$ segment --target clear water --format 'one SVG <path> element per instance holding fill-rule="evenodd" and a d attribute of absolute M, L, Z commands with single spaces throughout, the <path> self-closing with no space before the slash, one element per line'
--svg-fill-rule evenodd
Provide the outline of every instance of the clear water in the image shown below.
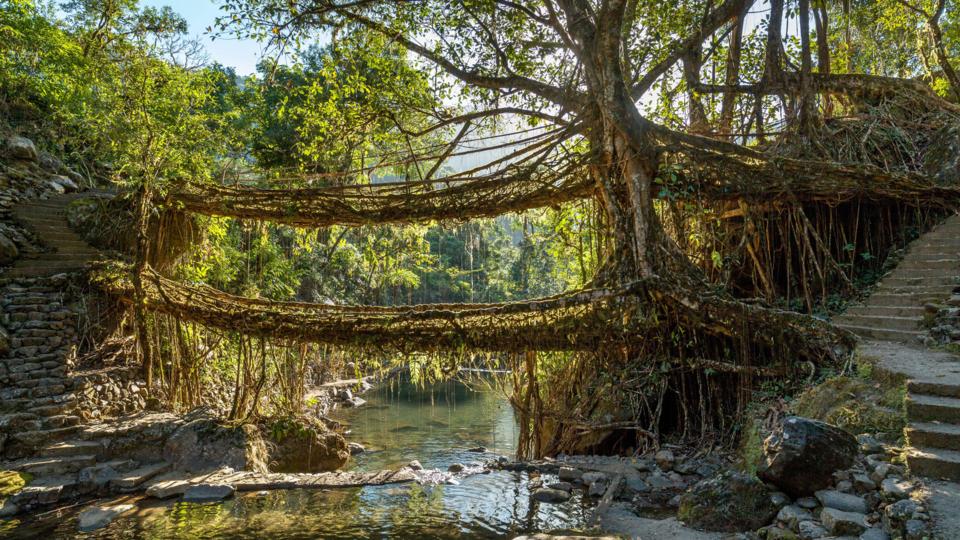
<path fill-rule="evenodd" d="M 20 524 L 11 531 L 12 522 L 5 525 L 13 538 L 147 538 L 151 539 L 206 538 L 507 538 L 528 532 L 574 530 L 585 526 L 593 507 L 578 494 L 563 504 L 544 504 L 531 500 L 528 473 L 497 471 L 463 478 L 455 485 L 422 486 L 414 484 L 319 491 L 295 490 L 245 494 L 218 504 L 167 503 L 142 499 L 135 514 L 119 518 L 106 528 L 87 535 L 77 535 L 75 509 Z M 369 403 L 358 409 L 338 411 L 337 418 L 349 425 L 349 440 L 363 443 L 370 451 L 355 457 L 350 467 L 362 470 L 391 469 L 418 459 L 424 467 L 445 470 L 451 464 L 488 460 L 513 453 L 518 430 L 510 407 L 503 395 L 491 390 L 476 391 L 454 381 L 423 389 L 402 383 L 372 390 L 363 396 Z M 479 454 L 469 449 L 484 445 L 491 453 Z M 0 521 L 0 537 L 5 528 Z"/>

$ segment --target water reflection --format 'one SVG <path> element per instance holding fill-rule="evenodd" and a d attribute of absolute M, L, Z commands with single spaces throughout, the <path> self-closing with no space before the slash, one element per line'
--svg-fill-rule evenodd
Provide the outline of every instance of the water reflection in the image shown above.
<path fill-rule="evenodd" d="M 531 532 L 562 530 L 581 527 L 587 521 L 592 507 L 577 494 L 566 503 L 555 505 L 537 503 L 530 498 L 530 479 L 526 473 L 500 471 L 463 478 L 458 485 L 424 486 L 414 484 L 320 491 L 296 490 L 246 494 L 220 504 L 167 503 L 143 500 L 135 514 L 119 518 L 107 528 L 88 535 L 77 535 L 75 510 L 13 529 L 13 538 L 101 538 L 112 539 L 275 538 L 279 539 L 322 538 L 501 538 Z M 350 425 L 350 439 L 368 445 L 372 451 L 355 457 L 352 467 L 369 470 L 397 467 L 417 458 L 425 467 L 446 469 L 450 464 L 492 459 L 494 455 L 469 451 L 478 445 L 508 456 L 514 452 L 517 428 L 511 409 L 503 395 L 493 391 L 477 391 L 461 383 L 449 382 L 421 389 L 405 383 L 381 387 L 363 395 L 369 404 L 356 410 L 341 411 L 337 417 Z"/>

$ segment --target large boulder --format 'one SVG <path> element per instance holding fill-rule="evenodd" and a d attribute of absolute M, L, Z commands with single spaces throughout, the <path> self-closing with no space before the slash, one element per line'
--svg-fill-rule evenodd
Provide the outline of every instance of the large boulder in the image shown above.
<path fill-rule="evenodd" d="M 751 475 L 730 471 L 726 471 L 696 484 L 681 496 L 677 517 L 688 525 L 702 530 L 726 532 L 739 532 L 756 530 L 770 523 L 777 514 L 779 509 L 772 498 L 772 491 L 763 482 Z"/>
<path fill-rule="evenodd" d="M 816 420 L 794 416 L 786 418 L 764 442 L 764 453 L 758 472 L 760 478 L 774 485 L 794 498 L 808 496 L 831 485 L 833 472 L 851 467 L 858 452 L 858 443 L 852 435 L 838 428 Z"/>
<path fill-rule="evenodd" d="M 276 472 L 320 472 L 336 470 L 345 465 L 350 457 L 350 450 L 346 441 L 342 435 L 330 429 L 317 419 L 305 417 L 272 419 L 268 421 L 264 427 L 269 440 L 268 449 L 269 470 Z"/>
<path fill-rule="evenodd" d="M 201 416 L 190 421 L 182 426 L 167 439 L 163 451 L 164 459 L 173 465 L 174 469 L 190 473 L 200 473 L 228 467 L 238 470 L 266 472 L 265 462 L 266 450 L 265 445 L 256 426 L 250 424 L 234 425 L 223 424 L 211 417 Z"/>
<path fill-rule="evenodd" d="M 35 161 L 38 159 L 38 153 L 34 144 L 30 139 L 20 136 L 10 136 L 6 142 L 6 154 L 11 158 L 20 160 Z"/>

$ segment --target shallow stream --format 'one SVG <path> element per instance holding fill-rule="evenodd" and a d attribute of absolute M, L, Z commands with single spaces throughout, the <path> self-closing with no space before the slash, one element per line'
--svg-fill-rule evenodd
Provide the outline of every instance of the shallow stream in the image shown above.
<path fill-rule="evenodd" d="M 135 513 L 118 518 L 106 528 L 87 535 L 78 535 L 75 514 L 83 506 L 34 520 L 7 531 L 15 538 L 278 538 L 507 538 L 524 533 L 584 527 L 593 507 L 576 489 L 571 500 L 561 504 L 541 504 L 530 498 L 530 480 L 525 472 L 494 471 L 460 478 L 456 484 L 432 485 L 412 484 L 317 491 L 296 490 L 243 494 L 222 503 L 202 504 L 141 500 Z M 362 396 L 369 402 L 361 408 L 336 411 L 335 417 L 349 426 L 348 440 L 363 444 L 369 451 L 355 456 L 349 467 L 362 470 L 396 468 L 417 459 L 425 468 L 445 471 L 452 463 L 468 464 L 495 459 L 497 455 L 513 455 L 518 429 L 506 398 L 495 390 L 471 387 L 452 381 L 424 388 L 401 382 L 377 388 Z M 483 454 L 473 450 L 481 446 L 489 450 Z"/>

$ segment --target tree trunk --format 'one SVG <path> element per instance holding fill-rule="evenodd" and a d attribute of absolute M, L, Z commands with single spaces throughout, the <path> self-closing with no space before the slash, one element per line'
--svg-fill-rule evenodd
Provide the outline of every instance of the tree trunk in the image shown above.
<path fill-rule="evenodd" d="M 724 84 L 728 86 L 733 86 L 739 83 L 741 57 L 744 13 L 740 13 L 733 25 L 729 39 L 729 45 Z M 736 102 L 736 93 L 729 91 L 724 91 L 722 99 L 719 123 L 719 133 L 726 136 L 730 135 L 732 128 L 734 109 Z"/>

